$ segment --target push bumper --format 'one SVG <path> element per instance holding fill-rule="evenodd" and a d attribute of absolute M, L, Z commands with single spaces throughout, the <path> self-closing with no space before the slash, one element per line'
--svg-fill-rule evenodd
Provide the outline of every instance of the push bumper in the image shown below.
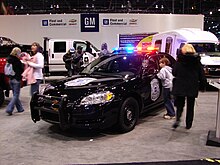
<path fill-rule="evenodd" d="M 66 110 L 66 107 L 67 99 L 65 96 L 63 97 L 48 96 L 42 95 L 35 93 L 32 97 L 30 104 L 31 112 L 31 117 L 33 121 L 35 123 L 41 119 L 47 120 L 48 122 L 55 123 L 59 123 L 60 127 L 63 129 L 65 129 L 69 127 L 68 118 L 68 114 Z M 46 118 L 45 114 L 53 114 L 50 116 L 57 116 L 55 117 L 56 121 L 52 118 Z M 51 105 L 49 107 L 43 106 L 47 104 Z"/>
<path fill-rule="evenodd" d="M 31 109 L 31 115 L 32 119 L 35 123 L 41 119 L 47 122 L 55 124 L 55 123 L 60 125 L 61 129 L 66 129 L 71 127 L 82 128 L 97 129 L 101 129 L 109 127 L 116 123 L 118 119 L 119 106 L 119 102 L 114 102 L 107 105 L 101 105 L 103 106 L 98 105 L 80 106 L 79 106 L 68 104 L 68 100 L 67 97 L 58 97 L 35 94 L 32 98 L 31 101 L 30 105 Z M 48 103 L 49 106 L 47 106 L 47 101 Z"/>

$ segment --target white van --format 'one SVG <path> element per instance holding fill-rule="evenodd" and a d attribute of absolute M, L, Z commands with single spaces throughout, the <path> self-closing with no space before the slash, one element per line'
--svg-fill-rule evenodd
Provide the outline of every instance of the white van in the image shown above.
<path fill-rule="evenodd" d="M 86 41 L 82 40 L 72 39 L 52 39 L 44 38 L 44 47 L 45 65 L 45 74 L 46 76 L 53 75 L 62 75 L 64 71 L 65 73 L 66 71 L 65 64 L 63 61 L 63 56 L 69 49 L 74 47 L 75 49 L 79 46 L 81 46 L 83 49 L 84 52 L 86 48 Z M 99 50 L 92 44 L 91 43 L 92 52 L 95 56 L 95 57 L 99 55 Z"/>
<path fill-rule="evenodd" d="M 219 46 L 219 42 L 217 37 L 212 33 L 207 31 L 203 31 L 199 29 L 191 28 L 183 28 L 181 29 L 173 30 L 160 33 L 153 35 L 152 40 L 152 44 L 153 46 L 158 48 L 160 52 L 165 52 L 171 55 L 176 59 L 177 54 L 177 50 L 182 47 L 185 43 L 188 43 L 193 45 L 197 53 L 199 53 L 201 57 L 201 62 L 205 68 L 206 73 L 207 77 L 211 77 L 213 78 L 220 77 L 220 53 L 218 48 Z"/>

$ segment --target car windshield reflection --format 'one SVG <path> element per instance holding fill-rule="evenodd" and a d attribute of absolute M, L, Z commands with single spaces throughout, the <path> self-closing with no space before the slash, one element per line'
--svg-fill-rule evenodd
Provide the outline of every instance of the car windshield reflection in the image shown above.
<path fill-rule="evenodd" d="M 120 75 L 124 77 L 125 76 L 133 76 L 138 74 L 141 68 L 141 59 L 136 56 L 130 56 L 122 55 L 120 56 L 116 56 L 112 58 L 108 58 L 109 56 L 106 57 L 106 56 L 101 57 L 95 60 L 86 67 L 81 73 L 84 74 L 91 74 L 110 75 Z"/>

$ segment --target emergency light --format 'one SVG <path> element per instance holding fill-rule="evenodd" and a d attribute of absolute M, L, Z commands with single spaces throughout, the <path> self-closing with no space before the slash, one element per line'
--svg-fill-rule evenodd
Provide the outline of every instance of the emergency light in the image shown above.
<path fill-rule="evenodd" d="M 151 46 L 145 47 L 134 47 L 131 45 L 124 47 L 117 47 L 113 49 L 113 53 L 117 54 L 120 53 L 124 52 L 125 53 L 132 53 L 136 52 L 140 54 L 143 53 L 151 54 L 152 53 L 158 52 L 159 48 Z"/>

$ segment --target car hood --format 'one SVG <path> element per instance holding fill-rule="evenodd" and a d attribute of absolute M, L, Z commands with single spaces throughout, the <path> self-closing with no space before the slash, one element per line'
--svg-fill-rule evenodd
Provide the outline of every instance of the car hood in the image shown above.
<path fill-rule="evenodd" d="M 111 76 L 93 75 L 76 75 L 70 78 L 66 78 L 58 81 L 52 82 L 44 92 L 45 95 L 58 96 L 66 95 L 70 98 L 74 98 L 73 99 L 90 94 L 94 92 L 97 92 L 105 90 L 110 90 L 114 87 L 128 80 L 121 76 Z"/>
<path fill-rule="evenodd" d="M 70 102 L 80 100 L 84 97 L 90 94 L 95 93 L 102 91 L 110 91 L 117 90 L 116 88 L 121 84 L 127 81 L 128 80 L 122 77 L 111 76 L 91 75 L 93 76 L 84 75 L 77 75 L 70 78 L 63 79 L 52 83 L 45 89 L 43 94 L 45 95 L 54 96 L 60 97 L 67 96 Z"/>
<path fill-rule="evenodd" d="M 78 88 L 94 88 L 92 87 L 99 88 L 105 86 L 111 86 L 117 84 L 119 82 L 120 82 L 124 81 L 123 77 L 111 77 L 96 75 L 90 76 L 80 75 L 82 76 L 78 76 L 71 79 L 69 79 L 63 82 L 64 87 L 65 89 Z"/>

